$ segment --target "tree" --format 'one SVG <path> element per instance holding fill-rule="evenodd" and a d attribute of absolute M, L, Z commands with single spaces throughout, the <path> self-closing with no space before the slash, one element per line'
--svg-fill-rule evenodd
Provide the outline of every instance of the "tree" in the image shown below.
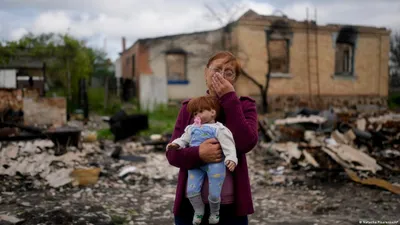
<path fill-rule="evenodd" d="M 67 95 L 70 100 L 78 94 L 79 82 L 80 78 L 90 78 L 92 75 L 97 62 L 106 59 L 106 53 L 87 47 L 83 40 L 79 40 L 67 34 L 62 34 L 48 33 L 36 35 L 29 33 L 17 41 L 10 41 L 0 45 L 0 64 L 7 64 L 11 60 L 23 57 L 29 57 L 46 62 L 47 68 L 47 78 L 54 84 L 60 88 L 67 90 Z"/>
<path fill-rule="evenodd" d="M 222 1 L 219 1 L 218 4 L 213 5 L 205 4 L 205 8 L 207 9 L 208 13 L 207 18 L 217 20 L 223 28 L 224 32 L 228 33 L 229 38 L 231 34 L 230 34 L 232 25 L 237 18 L 236 18 L 239 12 L 243 12 L 247 7 L 243 4 L 238 4 L 240 3 L 233 4 Z M 266 79 L 264 84 L 261 83 L 251 75 L 242 67 L 241 74 L 248 79 L 257 86 L 260 92 L 262 108 L 263 113 L 268 113 L 268 93 L 270 77 L 270 68 L 269 64 L 270 62 L 269 59 L 266 65 L 269 71 L 265 75 Z M 240 45 L 235 45 L 237 46 L 230 45 L 227 50 L 231 51 L 235 50 L 238 57 L 242 62 L 243 65 L 245 65 L 249 58 L 247 53 L 242 49 Z M 268 48 L 266 53 L 270 54 L 269 53 Z M 271 58 L 268 55 L 268 59 Z M 222 36 L 225 38 L 225 35 Z"/>
<path fill-rule="evenodd" d="M 390 82 L 390 86 L 395 87 L 399 87 L 400 85 L 400 32 L 397 32 L 392 35 L 390 42 L 390 76 L 391 74 Z"/>

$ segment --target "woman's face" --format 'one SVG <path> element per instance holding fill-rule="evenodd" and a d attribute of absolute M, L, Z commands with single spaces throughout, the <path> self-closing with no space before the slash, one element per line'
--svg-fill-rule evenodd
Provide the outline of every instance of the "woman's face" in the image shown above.
<path fill-rule="evenodd" d="M 226 58 L 219 58 L 221 59 L 216 59 L 211 62 L 208 68 L 205 68 L 205 78 L 206 84 L 210 92 L 215 92 L 213 91 L 212 82 L 212 76 L 217 73 L 219 73 L 227 80 L 233 85 L 235 82 L 236 75 L 234 71 L 235 71 L 234 63 L 230 62 L 226 63 Z"/>

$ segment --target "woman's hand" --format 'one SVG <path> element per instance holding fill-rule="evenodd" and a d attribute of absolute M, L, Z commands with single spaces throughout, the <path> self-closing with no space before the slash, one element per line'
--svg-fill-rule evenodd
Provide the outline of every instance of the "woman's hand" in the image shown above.
<path fill-rule="evenodd" d="M 230 92 L 235 91 L 233 85 L 227 80 L 219 73 L 216 73 L 212 75 L 212 84 L 214 91 L 217 95 L 219 97 L 220 97 Z"/>
<path fill-rule="evenodd" d="M 202 161 L 203 161 L 206 163 L 214 163 L 221 162 L 222 160 L 222 151 L 219 142 L 214 138 L 210 138 L 212 139 L 208 139 L 201 144 L 200 143 L 199 150 L 199 155 Z"/>

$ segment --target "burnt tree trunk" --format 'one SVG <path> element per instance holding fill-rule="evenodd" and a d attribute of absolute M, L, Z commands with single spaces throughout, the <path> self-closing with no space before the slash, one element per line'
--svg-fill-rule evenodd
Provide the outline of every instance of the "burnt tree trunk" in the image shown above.
<path fill-rule="evenodd" d="M 245 71 L 242 69 L 241 68 L 241 73 L 247 78 L 255 84 L 259 89 L 261 97 L 262 111 L 263 114 L 267 113 L 268 111 L 267 91 L 268 91 L 270 73 L 268 71 L 266 85 L 265 87 L 252 77 Z"/>

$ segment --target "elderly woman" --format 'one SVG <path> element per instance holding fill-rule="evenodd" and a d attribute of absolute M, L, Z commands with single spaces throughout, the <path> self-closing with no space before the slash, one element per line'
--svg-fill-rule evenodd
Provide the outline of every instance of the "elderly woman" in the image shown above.
<path fill-rule="evenodd" d="M 257 121 L 257 114 L 255 101 L 248 97 L 238 97 L 234 89 L 233 85 L 237 80 L 240 74 L 241 69 L 237 58 L 230 52 L 223 51 L 217 53 L 210 58 L 205 69 L 205 79 L 208 89 L 207 94 L 217 96 L 223 112 L 217 120 L 225 125 L 232 133 L 235 141 L 238 161 L 238 164 L 233 173 L 226 169 L 226 177 L 222 189 L 221 195 L 220 220 L 219 224 L 240 225 L 248 224 L 248 215 L 254 212 L 251 194 L 247 163 L 245 154 L 252 150 L 258 142 Z M 191 225 L 194 213 L 193 209 L 186 195 L 186 185 L 189 169 L 197 168 L 207 163 L 212 163 L 221 162 L 223 158 L 222 151 L 220 146 L 216 139 L 208 139 L 199 146 L 185 148 L 178 151 L 167 151 L 166 156 L 170 164 L 180 168 L 177 187 L 174 207 L 175 225 Z M 182 135 L 186 126 L 193 123 L 193 119 L 187 110 L 188 100 L 183 102 L 179 115 L 177 119 L 171 141 L 174 140 Z M 206 178 L 202 190 L 203 203 L 208 204 L 208 181 Z M 206 205 L 206 213 L 205 218 L 207 218 L 208 206 Z M 208 224 L 205 219 L 202 224 Z"/>

